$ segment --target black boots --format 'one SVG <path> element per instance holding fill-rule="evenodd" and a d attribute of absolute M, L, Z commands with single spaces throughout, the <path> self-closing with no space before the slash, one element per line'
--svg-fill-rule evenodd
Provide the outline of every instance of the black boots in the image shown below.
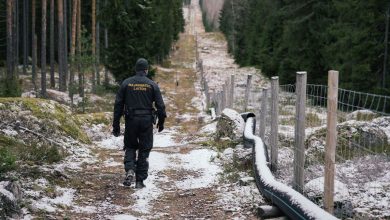
<path fill-rule="evenodd" d="M 125 179 L 123 183 L 124 186 L 130 187 L 132 183 L 135 178 L 135 172 L 132 170 L 128 170 L 130 171 L 127 171 Z M 136 181 L 135 188 L 138 189 L 142 189 L 142 188 L 146 187 L 143 182 L 144 181 Z"/>
<path fill-rule="evenodd" d="M 128 187 L 131 186 L 132 182 L 133 181 L 135 176 L 135 172 L 132 170 L 128 170 L 130 171 L 127 171 L 125 179 L 123 183 L 123 185 Z"/>
<path fill-rule="evenodd" d="M 135 189 L 136 187 L 136 189 L 140 189 L 146 187 L 143 182 L 144 181 L 136 181 Z"/>

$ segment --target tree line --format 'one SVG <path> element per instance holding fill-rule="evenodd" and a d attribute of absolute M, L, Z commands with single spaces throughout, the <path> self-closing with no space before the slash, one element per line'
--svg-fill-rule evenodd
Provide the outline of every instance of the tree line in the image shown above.
<path fill-rule="evenodd" d="M 365 1 L 343 0 L 306 1 L 302 0 L 291 1 L 279 0 L 226 0 L 222 9 L 220 19 L 220 29 L 225 35 L 228 41 L 229 50 L 234 56 L 237 63 L 244 66 L 249 65 L 258 66 L 268 76 L 279 75 L 281 83 L 295 83 L 295 72 L 301 70 L 308 71 L 308 83 L 326 84 L 328 70 L 335 69 L 340 71 L 340 84 L 342 88 L 390 95 L 388 69 L 389 62 L 388 55 L 388 44 L 390 3 L 385 0 L 371 0 Z"/>
<path fill-rule="evenodd" d="M 133 68 L 137 58 L 144 57 L 155 63 L 162 61 L 168 54 L 172 45 L 184 27 L 184 21 L 182 11 L 183 0 L 169 0 L 165 1 L 157 0 L 146 1 L 142 0 L 8 0 L 0 2 L 0 71 L 2 72 L 0 80 L 0 96 L 21 96 L 20 75 L 31 75 L 33 87 L 39 97 L 46 97 L 47 87 L 69 93 L 70 98 L 77 93 L 84 97 L 85 84 L 88 80 L 92 85 L 92 92 L 101 86 L 109 86 L 108 71 L 111 71 L 118 82 L 133 74 Z M 36 81 L 40 75 L 40 82 Z"/>
<path fill-rule="evenodd" d="M 139 57 L 143 57 L 154 63 L 160 63 L 169 55 L 172 45 L 179 38 L 179 33 L 184 31 L 184 23 L 182 5 L 189 2 L 185 0 L 152 0 L 148 1 L 142 0 L 111 0 L 102 11 L 101 17 L 110 32 L 110 37 L 113 39 L 105 52 L 107 59 L 105 63 L 118 80 L 123 80 L 133 73 L 134 63 Z"/>

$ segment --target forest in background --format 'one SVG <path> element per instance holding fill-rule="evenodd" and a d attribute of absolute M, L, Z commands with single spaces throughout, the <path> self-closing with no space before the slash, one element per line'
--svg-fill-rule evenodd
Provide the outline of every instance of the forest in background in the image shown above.
<path fill-rule="evenodd" d="M 108 86 L 108 70 L 112 73 L 118 82 L 134 73 L 133 68 L 136 61 L 139 57 L 144 57 L 153 63 L 162 62 L 168 55 L 172 45 L 184 27 L 184 21 L 182 9 L 183 0 L 153 0 L 149 1 L 139 0 L 128 1 L 124 0 L 5 0 L 0 2 L 0 96 L 21 96 L 21 82 L 19 75 L 31 75 L 34 89 L 39 97 L 46 97 L 46 86 L 65 92 L 69 91 L 70 97 L 77 93 L 83 96 L 85 82 L 89 81 L 92 85 L 92 93 L 100 86 Z M 40 75 L 40 82 L 36 81 Z M 99 75 L 104 71 L 104 76 Z M 55 74 L 59 75 L 58 80 Z"/>
<path fill-rule="evenodd" d="M 390 95 L 390 77 L 388 73 L 389 60 L 388 55 L 388 35 L 390 2 L 383 0 L 358 1 L 352 0 L 299 1 L 267 0 L 226 0 L 220 15 L 220 29 L 225 35 L 228 41 L 229 52 L 233 54 L 237 63 L 243 66 L 253 65 L 259 67 L 266 76 L 279 75 L 282 84 L 295 83 L 295 72 L 300 71 L 308 71 L 308 83 L 317 84 L 327 84 L 327 71 L 333 69 L 340 71 L 340 88 Z"/>

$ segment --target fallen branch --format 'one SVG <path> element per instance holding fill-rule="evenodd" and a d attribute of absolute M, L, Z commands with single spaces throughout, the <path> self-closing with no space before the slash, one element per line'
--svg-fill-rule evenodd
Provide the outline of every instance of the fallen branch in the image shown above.
<path fill-rule="evenodd" d="M 63 147 L 63 144 L 57 142 L 52 139 L 49 138 L 45 136 L 44 135 L 37 132 L 31 130 L 22 126 L 19 125 L 21 124 L 17 122 L 14 126 L 11 125 L 7 123 L 3 122 L 0 127 L 1 127 L 5 125 L 9 127 L 12 127 L 16 130 L 22 130 L 27 132 L 44 139 L 50 143 L 51 144 L 61 147 Z"/>

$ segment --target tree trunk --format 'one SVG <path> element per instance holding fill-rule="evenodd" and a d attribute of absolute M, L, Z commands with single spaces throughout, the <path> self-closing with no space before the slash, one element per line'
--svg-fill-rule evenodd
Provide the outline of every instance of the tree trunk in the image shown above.
<path fill-rule="evenodd" d="M 80 96 L 84 98 L 84 75 L 81 69 L 81 58 L 82 54 L 81 49 L 81 11 L 81 0 L 78 0 L 78 4 L 77 23 L 77 50 L 78 56 L 77 54 L 78 60 L 78 67 L 79 85 L 79 92 Z"/>
<path fill-rule="evenodd" d="M 94 62 L 94 67 L 95 71 L 91 71 L 93 72 L 92 77 L 92 91 L 95 92 L 96 78 L 97 67 L 96 66 L 96 0 L 92 0 L 92 14 L 91 12 L 92 18 L 92 55 Z"/>
<path fill-rule="evenodd" d="M 36 7 L 35 9 L 36 4 L 36 0 L 31 0 L 32 14 L 32 27 L 31 31 L 32 45 L 32 82 L 34 87 L 34 91 L 37 92 L 36 75 L 36 70 L 37 58 L 36 54 L 37 54 L 36 35 L 35 31 L 36 25 Z"/>
<path fill-rule="evenodd" d="M 64 9 L 63 13 L 64 17 L 63 23 L 64 31 L 64 37 L 63 58 L 63 62 L 65 78 L 65 88 L 67 85 L 68 75 L 68 25 L 67 16 L 68 18 L 67 11 L 67 4 L 68 0 L 63 0 L 64 2 L 63 9 Z"/>
<path fill-rule="evenodd" d="M 108 29 L 106 28 L 104 30 L 105 44 L 105 48 L 107 51 L 108 47 Z M 105 66 L 105 83 L 106 89 L 109 85 L 108 70 L 107 66 L 106 68 Z M 107 59 L 108 59 L 107 55 L 105 55 L 105 61 L 107 64 Z"/>
<path fill-rule="evenodd" d="M 72 20 L 71 31 L 72 29 L 71 46 L 71 54 L 70 58 L 71 58 L 70 72 L 69 91 L 69 95 L 71 100 L 71 104 L 73 107 L 73 101 L 74 87 L 74 83 L 75 57 L 76 37 L 76 22 L 77 20 L 78 2 L 77 0 L 73 0 Z"/>
<path fill-rule="evenodd" d="M 76 28 L 77 20 L 78 4 L 78 0 L 73 0 L 72 20 L 72 26 L 71 28 L 72 32 L 71 43 L 72 41 L 71 48 L 71 56 L 74 60 L 76 45 Z"/>
<path fill-rule="evenodd" d="M 16 77 L 19 75 L 18 67 L 19 61 L 19 15 L 19 1 L 17 0 L 15 0 L 13 4 L 13 13 L 14 19 L 13 24 L 14 28 L 13 35 L 14 53 L 13 52 L 14 58 L 14 73 Z"/>
<path fill-rule="evenodd" d="M 58 59 L 59 79 L 59 90 L 64 92 L 65 90 L 66 92 L 66 76 L 64 72 L 64 25 L 63 18 L 64 20 L 63 9 L 63 0 L 59 0 L 57 1 L 58 11 Z"/>
<path fill-rule="evenodd" d="M 47 15 L 47 0 L 42 0 L 42 6 L 41 4 L 42 11 L 41 20 L 42 18 L 41 26 L 42 24 L 41 43 L 41 95 L 44 99 L 45 98 L 47 97 L 46 90 L 46 49 L 47 51 L 46 44 L 46 35 Z"/>
<path fill-rule="evenodd" d="M 28 16 L 29 18 L 28 11 L 28 4 L 29 0 L 23 0 L 23 74 L 25 75 L 27 74 L 28 56 Z"/>
<path fill-rule="evenodd" d="M 95 21 L 97 22 L 96 25 L 96 71 L 97 85 L 98 85 L 102 84 L 100 82 L 100 25 L 99 21 Z M 96 4 L 96 14 L 99 14 L 99 0 L 97 0 Z"/>
<path fill-rule="evenodd" d="M 13 45 L 13 1 L 8 0 L 7 3 L 7 78 L 6 85 L 9 89 L 8 84 L 10 82 L 11 82 L 14 76 L 14 70 L 13 68 L 14 64 Z"/>
<path fill-rule="evenodd" d="M 106 52 L 108 48 L 108 30 L 106 27 L 104 30 L 104 45 Z M 105 79 L 104 83 L 106 88 L 108 88 L 109 84 L 108 74 L 108 70 L 106 66 L 105 65 L 104 79 Z M 106 63 L 108 58 L 106 54 L 104 58 Z M 105 0 L 104 5 L 106 8 L 107 4 L 107 0 Z"/>
<path fill-rule="evenodd" d="M 71 47 L 72 43 L 72 20 L 73 8 L 72 8 L 73 6 L 72 1 L 74 0 L 68 0 L 68 9 L 69 9 L 67 17 L 68 17 L 68 32 L 67 30 L 68 34 L 68 40 L 69 38 L 68 43 L 69 47 Z"/>
<path fill-rule="evenodd" d="M 50 49 L 50 86 L 53 90 L 55 87 L 55 49 L 54 34 L 55 32 L 54 30 L 55 26 L 54 28 L 55 5 L 55 1 L 53 0 L 51 0 L 50 7 Z"/>

